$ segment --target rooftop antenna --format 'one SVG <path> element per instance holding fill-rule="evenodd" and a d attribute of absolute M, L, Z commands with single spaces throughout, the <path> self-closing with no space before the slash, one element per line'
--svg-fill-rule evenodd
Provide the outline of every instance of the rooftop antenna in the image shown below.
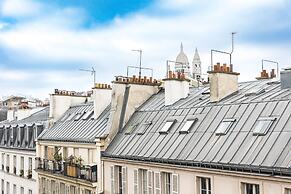
<path fill-rule="evenodd" d="M 277 76 L 278 78 L 279 76 L 279 63 L 275 61 L 264 59 L 263 58 L 261 62 L 262 66 L 262 72 L 264 69 L 264 62 L 268 62 L 271 63 L 276 64 Z"/>
<path fill-rule="evenodd" d="M 232 64 L 232 56 L 234 49 L 234 35 L 238 33 L 237 32 L 233 32 L 231 33 L 232 37 L 232 49 L 230 53 L 230 64 Z"/>
<path fill-rule="evenodd" d="M 139 52 L 139 76 L 141 76 L 141 72 L 142 66 L 141 68 L 142 64 L 142 50 L 140 49 L 134 49 L 131 51 Z"/>
<path fill-rule="evenodd" d="M 91 72 L 91 75 L 93 75 L 93 87 L 95 85 L 96 77 L 96 72 L 93 66 L 92 69 L 93 70 L 87 69 L 79 69 L 79 71 Z"/>

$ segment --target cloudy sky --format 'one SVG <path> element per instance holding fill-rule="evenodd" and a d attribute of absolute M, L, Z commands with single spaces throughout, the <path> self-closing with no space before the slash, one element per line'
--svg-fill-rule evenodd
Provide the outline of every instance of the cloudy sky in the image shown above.
<path fill-rule="evenodd" d="M 45 98 L 54 88 L 81 91 L 90 89 L 93 80 L 90 73 L 79 71 L 80 68 L 89 69 L 93 66 L 97 70 L 96 75 L 98 82 L 110 82 L 115 75 L 125 75 L 127 65 L 138 65 L 138 55 L 131 49 L 143 49 L 143 65 L 154 69 L 155 77 L 162 78 L 165 74 L 166 60 L 174 60 L 179 51 L 180 43 L 183 42 L 185 51 L 191 63 L 196 46 L 198 48 L 205 73 L 210 63 L 210 49 L 216 49 L 230 51 L 231 47 L 231 32 L 238 32 L 235 38 L 235 47 L 233 63 L 236 71 L 241 72 L 240 81 L 252 80 L 259 74 L 261 59 L 267 59 L 279 61 L 281 68 L 291 66 L 291 0 L 219 0 L 215 1 L 207 0 L 87 0 L 51 0 L 47 1 L 27 0 L 0 0 L 0 96 L 14 94 L 25 94 Z M 223 56 L 215 55 L 214 62 L 226 62 Z M 268 68 L 272 68 L 271 63 Z"/>

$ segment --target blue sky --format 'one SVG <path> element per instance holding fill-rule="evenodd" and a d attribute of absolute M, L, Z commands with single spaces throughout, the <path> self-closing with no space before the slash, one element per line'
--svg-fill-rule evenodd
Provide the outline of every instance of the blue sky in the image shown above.
<path fill-rule="evenodd" d="M 234 66 L 236 70 L 240 72 L 240 81 L 252 80 L 259 74 L 261 58 L 279 61 L 281 68 L 291 66 L 291 58 L 290 54 L 291 46 L 291 0 L 214 0 L 121 0 L 117 1 L 109 0 L 52 0 L 48 1 L 28 0 L 0 0 L 0 96 L 14 94 L 25 94 L 45 98 L 55 88 L 73 90 L 89 90 L 92 84 L 92 77 L 88 73 L 79 71 L 80 68 L 90 68 L 94 66 L 97 70 L 97 82 L 110 82 L 115 75 L 125 74 L 127 65 L 136 65 L 138 61 L 138 55 L 130 50 L 135 49 L 143 49 L 143 62 L 145 66 L 154 68 L 154 75 L 161 79 L 165 73 L 165 60 L 174 60 L 179 51 L 180 42 L 184 43 L 184 49 L 191 63 L 196 46 L 201 56 L 204 73 L 210 64 L 210 49 L 230 50 L 232 31 L 238 32 L 235 38 Z M 222 56 L 215 56 L 215 61 L 223 63 L 226 59 Z"/>

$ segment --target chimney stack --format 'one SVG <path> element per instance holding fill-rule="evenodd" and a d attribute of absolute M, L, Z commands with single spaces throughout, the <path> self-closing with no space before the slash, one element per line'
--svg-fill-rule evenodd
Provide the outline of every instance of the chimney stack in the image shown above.
<path fill-rule="evenodd" d="M 291 67 L 287 68 L 284 69 L 284 70 L 280 72 L 281 82 L 281 88 L 284 89 L 291 88 Z"/>
<path fill-rule="evenodd" d="M 70 91 L 62 90 L 55 89 L 55 90 L 54 94 L 51 94 L 50 97 L 50 104 L 49 117 L 53 119 L 54 122 L 58 120 L 71 106 L 86 102 L 88 97 L 89 97 L 88 94 L 82 93 L 78 93 L 74 91 Z"/>
<path fill-rule="evenodd" d="M 226 64 L 220 65 L 220 63 L 217 63 L 214 67 L 212 71 L 208 71 L 209 75 L 210 85 L 210 101 L 213 102 L 217 102 L 230 95 L 238 91 L 238 77 L 239 73 L 235 72 L 233 72 L 233 66 L 231 63 L 229 66 Z"/>
<path fill-rule="evenodd" d="M 190 80 L 186 79 L 184 74 L 179 72 L 177 74 L 171 71 L 169 71 L 166 79 L 163 79 L 164 83 L 165 91 L 165 106 L 168 106 L 173 104 L 179 100 L 187 97 L 189 93 L 189 84 Z"/>
<path fill-rule="evenodd" d="M 145 75 L 144 77 L 138 76 L 134 76 L 130 77 L 116 76 L 114 81 L 112 83 L 112 88 L 111 107 L 109 120 L 108 133 L 107 143 L 109 143 L 114 136 L 118 131 L 122 129 L 132 115 L 136 110 L 138 108 L 147 100 L 154 94 L 158 93 L 160 84 L 161 83 L 151 77 L 147 78 Z"/>
<path fill-rule="evenodd" d="M 93 89 L 93 93 L 94 111 L 94 118 L 97 119 L 100 115 L 110 103 L 111 101 L 111 96 L 112 90 L 110 85 L 109 84 L 95 83 L 95 85 Z"/>

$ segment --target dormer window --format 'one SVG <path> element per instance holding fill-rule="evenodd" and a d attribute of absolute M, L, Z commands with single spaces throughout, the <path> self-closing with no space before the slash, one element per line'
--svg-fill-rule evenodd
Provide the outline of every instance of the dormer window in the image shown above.
<path fill-rule="evenodd" d="M 255 125 L 253 130 L 253 134 L 254 136 L 257 135 L 257 136 L 266 135 L 266 134 L 271 127 L 274 122 L 276 119 L 277 118 L 269 117 L 262 117 L 258 119 Z"/>
<path fill-rule="evenodd" d="M 168 134 L 169 131 L 173 125 L 176 121 L 177 120 L 170 120 L 172 121 L 168 121 L 164 124 L 163 128 L 160 128 L 162 129 L 158 132 L 161 134 Z"/>
<path fill-rule="evenodd" d="M 223 119 L 223 120 L 218 127 L 215 133 L 217 134 L 215 135 L 226 135 L 226 134 L 232 126 L 233 124 L 236 120 L 237 119 Z"/>
<path fill-rule="evenodd" d="M 152 123 L 153 122 L 144 122 L 146 123 L 142 123 L 139 127 L 139 131 L 138 129 L 137 135 L 143 135 Z"/>
<path fill-rule="evenodd" d="M 179 132 L 181 134 L 185 134 L 189 133 L 190 130 L 196 122 L 197 121 L 199 120 L 196 118 L 194 119 L 188 119 L 182 128 Z"/>

